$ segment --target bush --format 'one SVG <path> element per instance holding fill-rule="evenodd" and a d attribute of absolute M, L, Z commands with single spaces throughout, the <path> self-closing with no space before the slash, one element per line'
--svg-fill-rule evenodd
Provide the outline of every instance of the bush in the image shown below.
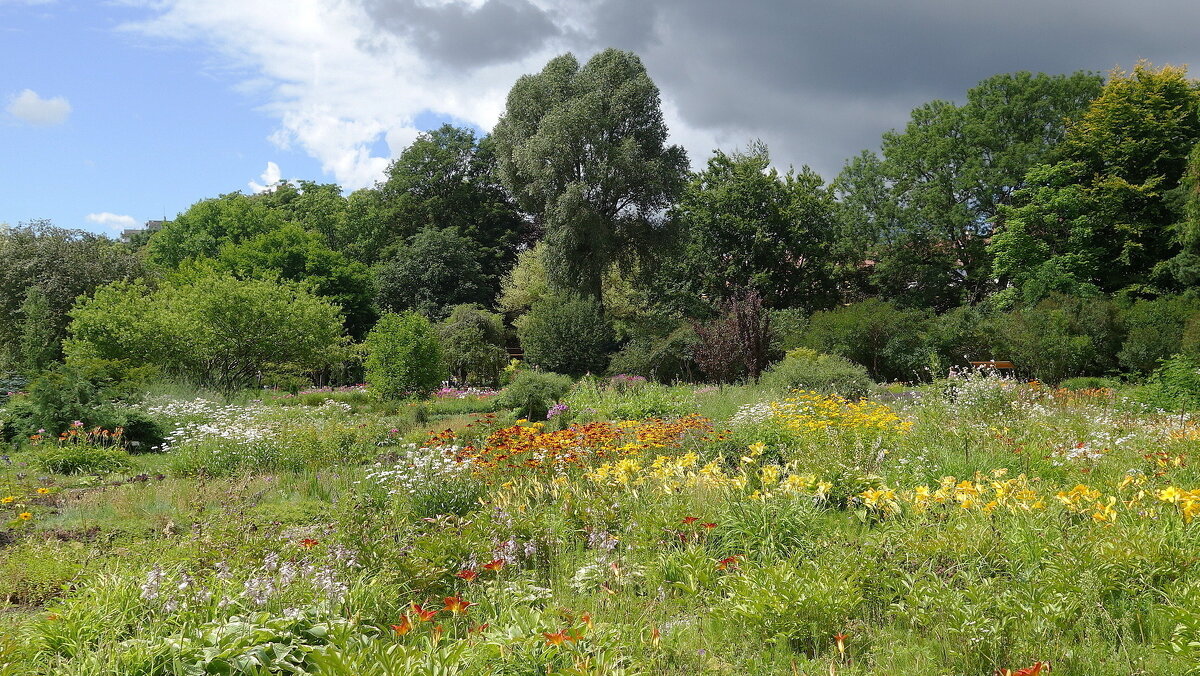
<path fill-rule="evenodd" d="M 62 474 L 99 474 L 119 471 L 130 467 L 129 454 L 119 445 L 70 442 L 39 447 L 34 457 L 35 464 L 45 471 Z"/>
<path fill-rule="evenodd" d="M 505 331 L 501 314 L 488 312 L 478 305 L 465 304 L 454 306 L 450 311 L 449 317 L 438 326 L 438 334 L 448 367 L 453 378 L 461 385 L 494 386 L 498 384 L 501 371 L 509 358 L 504 347 Z"/>
<path fill-rule="evenodd" d="M 502 408 L 517 409 L 521 415 L 530 420 L 545 419 L 550 407 L 565 396 L 572 386 L 573 382 L 571 378 L 560 374 L 528 370 L 521 370 L 513 381 L 499 396 L 496 404 Z"/>
<path fill-rule="evenodd" d="M 1066 379 L 1059 384 L 1061 388 L 1073 391 L 1085 390 L 1114 389 L 1120 386 L 1120 381 L 1114 379 L 1097 377 L 1078 377 Z"/>
<path fill-rule="evenodd" d="M 1012 360 L 1019 375 L 1055 385 L 1070 377 L 1101 374 L 1113 370 L 1118 339 L 1115 308 L 1103 298 L 1079 298 L 1055 295 L 1038 304 L 996 317 L 992 322 L 996 336 L 996 358 Z"/>
<path fill-rule="evenodd" d="M 930 317 L 926 311 L 900 309 L 888 301 L 870 299 L 855 304 L 813 314 L 800 342 L 805 346 L 820 352 L 841 356 L 865 366 L 873 379 L 880 381 L 923 379 L 930 361 L 930 349 L 923 336 Z"/>
<path fill-rule="evenodd" d="M 366 338 L 366 382 L 385 399 L 395 399 L 414 394 L 426 395 L 438 387 L 445 372 L 442 352 L 432 326 L 426 318 L 415 312 L 400 314 L 389 313 L 383 316 Z"/>
<path fill-rule="evenodd" d="M 1167 411 L 1188 411 L 1200 408 L 1200 360 L 1186 355 L 1178 354 L 1169 358 L 1153 373 L 1148 384 L 1138 392 L 1137 399 L 1151 408 Z"/>
<path fill-rule="evenodd" d="M 1143 374 L 1151 373 L 1164 359 L 1183 351 L 1182 346 L 1185 332 L 1191 319 L 1200 313 L 1200 300 L 1181 297 L 1167 297 L 1153 300 L 1137 300 L 1121 312 L 1120 319 L 1125 335 L 1118 357 L 1121 367 L 1126 371 Z"/>
<path fill-rule="evenodd" d="M 612 357 L 609 366 L 609 374 L 631 374 L 667 383 L 679 380 L 690 381 L 695 378 L 695 365 L 690 355 L 697 338 L 691 325 L 682 325 L 667 335 L 660 337 L 647 335 L 633 338 L 617 353 Z"/>
<path fill-rule="evenodd" d="M 587 373 L 602 373 L 608 361 L 608 354 L 613 344 L 613 329 L 594 300 L 577 296 L 553 296 L 538 300 L 518 324 L 518 335 L 528 363 L 545 370 L 577 376 Z"/>
<path fill-rule="evenodd" d="M 731 383 L 744 376 L 756 383 L 769 360 L 771 335 L 771 316 L 764 307 L 761 296 L 754 290 L 728 298 L 721 307 L 721 316 L 704 324 L 695 324 L 694 328 L 697 338 L 692 351 L 693 357 L 699 367 L 709 379 L 721 383 Z"/>
<path fill-rule="evenodd" d="M 784 360 L 771 367 L 762 377 L 762 384 L 769 389 L 786 390 L 802 389 L 815 391 L 824 394 L 839 394 L 848 398 L 860 398 L 867 395 L 875 386 L 867 370 L 862 366 L 842 357 L 821 353 L 805 348 L 797 348 L 788 352 Z"/>
<path fill-rule="evenodd" d="M 150 373 L 143 369 L 129 369 L 121 362 L 90 360 L 72 365 L 56 365 L 30 383 L 28 395 L 14 399 L 5 415 L 6 421 L 0 434 L 7 442 L 45 430 L 44 434 L 55 435 L 72 427 L 79 420 L 84 428 L 100 427 L 112 431 L 120 427 L 126 430 L 125 441 L 149 446 L 161 443 L 163 430 L 153 418 L 128 406 L 140 398 L 140 390 Z"/>

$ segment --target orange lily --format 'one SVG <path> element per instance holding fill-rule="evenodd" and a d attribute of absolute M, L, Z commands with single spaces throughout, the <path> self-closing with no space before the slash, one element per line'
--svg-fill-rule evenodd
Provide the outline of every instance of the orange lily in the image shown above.
<path fill-rule="evenodd" d="M 453 597 L 445 597 L 444 601 L 445 605 L 445 609 L 455 614 L 464 614 L 470 605 L 476 605 L 457 596 Z"/>
<path fill-rule="evenodd" d="M 468 582 L 471 582 L 477 578 L 478 572 L 474 570 L 467 569 L 459 572 L 454 575 Z"/>
<path fill-rule="evenodd" d="M 494 572 L 498 572 L 504 568 L 506 562 L 502 559 L 496 559 L 482 566 L 483 569 Z"/>
<path fill-rule="evenodd" d="M 391 629 L 398 635 L 402 636 L 410 632 L 413 625 L 410 617 L 405 613 L 399 624 L 390 625 Z"/>
<path fill-rule="evenodd" d="M 422 621 L 432 621 L 438 611 L 436 610 L 424 610 L 420 604 L 413 602 L 411 604 L 411 608 Z"/>

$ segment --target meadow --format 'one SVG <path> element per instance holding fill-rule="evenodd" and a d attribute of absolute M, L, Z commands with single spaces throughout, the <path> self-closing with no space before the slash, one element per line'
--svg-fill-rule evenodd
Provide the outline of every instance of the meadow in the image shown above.
<path fill-rule="evenodd" d="M 383 403 L 362 387 L 294 395 L 251 392 L 225 399 L 181 391 L 150 396 L 137 406 L 170 429 L 162 447 L 131 454 L 116 431 L 73 428 L 58 438 L 30 439 L 0 463 L 0 675 L 17 674 L 923 674 L 1099 676 L 1200 673 L 1200 529 L 1199 423 L 1187 415 L 1152 410 L 1111 389 L 1068 390 L 973 374 L 915 388 L 877 390 L 864 400 L 755 386 L 705 387 L 655 385 L 634 378 L 584 379 L 540 421 L 520 420 L 489 391 L 443 392 L 425 401 Z"/>

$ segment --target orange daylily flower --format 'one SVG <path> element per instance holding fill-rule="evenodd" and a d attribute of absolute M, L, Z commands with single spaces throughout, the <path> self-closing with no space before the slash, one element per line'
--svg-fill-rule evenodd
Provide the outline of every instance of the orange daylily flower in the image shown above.
<path fill-rule="evenodd" d="M 709 530 L 716 528 L 717 524 L 716 523 L 708 522 L 710 523 L 705 523 L 701 524 L 704 529 Z"/>
<path fill-rule="evenodd" d="M 839 654 L 843 656 L 845 655 L 845 641 L 848 637 L 848 634 L 844 633 L 836 633 L 834 637 Z"/>
<path fill-rule="evenodd" d="M 544 632 L 542 633 L 546 640 L 546 645 L 561 645 L 569 639 L 565 631 L 560 631 L 552 633 Z"/>
<path fill-rule="evenodd" d="M 474 570 L 467 569 L 459 572 L 454 575 L 468 582 L 471 582 L 477 578 L 478 572 Z"/>
<path fill-rule="evenodd" d="M 319 544 L 318 540 L 310 538 L 304 538 L 299 541 L 298 544 L 301 548 L 310 549 L 314 547 Z"/>
<path fill-rule="evenodd" d="M 1037 661 L 1031 666 L 1014 671 L 1010 669 L 996 670 L 996 676 L 1039 676 L 1043 671 L 1047 672 L 1051 671 L 1049 662 Z"/>
<path fill-rule="evenodd" d="M 436 610 L 424 610 L 420 604 L 413 602 L 410 607 L 417 616 L 423 621 L 431 621 L 436 615 L 438 611 Z"/>
<path fill-rule="evenodd" d="M 656 647 L 660 644 L 661 638 L 661 632 L 657 626 L 651 628 L 650 636 L 652 645 Z"/>
<path fill-rule="evenodd" d="M 742 557 L 735 555 L 726 558 L 719 561 L 716 566 L 718 570 L 736 570 L 738 565 L 737 562 Z"/>
<path fill-rule="evenodd" d="M 468 629 L 468 633 L 481 633 L 487 629 L 490 625 L 487 623 L 482 623 Z"/>
<path fill-rule="evenodd" d="M 470 606 L 475 604 L 456 596 L 452 597 L 445 597 L 444 601 L 445 609 L 455 614 L 463 614 Z"/>
<path fill-rule="evenodd" d="M 399 624 L 390 625 L 391 629 L 398 635 L 402 636 L 410 632 L 413 625 L 410 617 L 406 614 L 404 615 Z"/>
<path fill-rule="evenodd" d="M 503 569 L 505 565 L 505 561 L 502 559 L 496 559 L 482 566 L 483 569 L 494 572 L 498 572 Z"/>
<path fill-rule="evenodd" d="M 589 628 L 592 628 L 593 624 L 592 616 L 588 612 L 584 612 L 580 618 L 583 623 Z"/>
<path fill-rule="evenodd" d="M 699 520 L 699 517 L 690 516 L 683 519 L 683 525 L 689 525 Z"/>

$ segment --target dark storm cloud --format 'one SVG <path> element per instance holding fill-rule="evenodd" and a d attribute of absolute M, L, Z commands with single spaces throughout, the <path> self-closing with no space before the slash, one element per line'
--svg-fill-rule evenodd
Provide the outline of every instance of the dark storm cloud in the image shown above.
<path fill-rule="evenodd" d="M 416 0 L 363 0 L 369 16 L 384 30 L 409 38 L 423 53 L 448 66 L 469 68 L 514 60 L 541 48 L 546 41 L 560 35 L 561 31 L 547 14 L 526 0 L 490 0 L 477 9 L 459 2 L 437 6 L 426 5 Z"/>
<path fill-rule="evenodd" d="M 493 10 L 513 20 L 526 16 L 524 30 L 584 57 L 608 45 L 639 52 L 665 97 L 674 101 L 688 126 L 709 131 L 738 145 L 758 137 L 768 143 L 778 164 L 809 164 L 829 177 L 862 148 L 878 148 L 880 133 L 905 125 L 910 109 L 934 98 L 962 100 L 968 87 L 993 74 L 1020 70 L 1057 73 L 1133 66 L 1138 60 L 1200 66 L 1200 42 L 1195 39 L 1200 20 L 1200 2 L 1179 0 L 1139 3 L 1110 0 L 1083 2 L 940 0 L 846 0 L 804 3 L 785 0 L 601 0 L 565 3 L 555 17 L 526 6 L 519 12 L 508 2 Z M 448 19 L 438 24 L 440 47 L 473 38 L 481 28 L 475 18 L 461 23 Z M 477 63 L 477 46 L 467 59 Z"/>

